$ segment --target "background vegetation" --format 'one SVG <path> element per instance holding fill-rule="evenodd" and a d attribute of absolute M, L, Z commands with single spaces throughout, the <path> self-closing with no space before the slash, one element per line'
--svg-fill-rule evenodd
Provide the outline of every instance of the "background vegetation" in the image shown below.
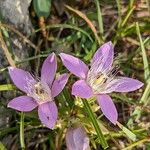
<path fill-rule="evenodd" d="M 9 99 L 1 98 L 0 104 L 4 110 L 1 116 L 7 113 L 7 123 L 0 127 L 0 149 L 9 149 L 16 150 L 24 147 L 24 139 L 26 149 L 61 150 L 66 149 L 66 145 L 64 140 L 66 129 L 74 124 L 81 124 L 85 127 L 90 140 L 91 149 L 101 149 L 106 146 L 100 141 L 99 128 L 103 131 L 104 137 L 103 142 L 107 142 L 110 149 L 120 149 L 124 150 L 137 149 L 150 149 L 150 75 L 149 59 L 150 57 L 150 5 L 148 0 L 87 0 L 77 1 L 57 0 L 53 1 L 47 0 L 42 0 L 42 5 L 37 1 L 33 0 L 29 9 L 30 17 L 34 28 L 28 37 L 16 28 L 1 21 L 0 28 L 0 46 L 5 54 L 5 58 L 10 64 L 0 67 L 0 74 L 7 77 L 0 85 L 0 90 L 2 94 L 9 95 Z M 55 100 L 59 109 L 59 117 L 55 129 L 51 130 L 42 126 L 37 116 L 37 110 L 24 114 L 7 108 L 7 102 L 14 97 L 22 94 L 12 83 L 8 74 L 7 67 L 11 65 L 19 67 L 24 64 L 28 66 L 25 68 L 34 74 L 39 74 L 41 65 L 44 59 L 52 52 L 58 54 L 63 51 L 74 55 L 89 63 L 94 53 L 100 45 L 108 41 L 112 41 L 115 46 L 115 52 L 116 62 L 120 68 L 119 74 L 124 75 L 138 79 L 144 83 L 144 88 L 131 93 L 114 93 L 111 95 L 116 104 L 119 115 L 119 122 L 117 126 L 112 125 L 98 110 L 98 105 L 94 103 L 95 99 L 90 99 L 89 102 L 91 109 L 79 99 L 70 95 L 70 89 L 76 78 L 72 76 L 61 94 Z M 12 44 L 9 39 L 12 33 L 16 35 L 32 49 L 28 52 L 29 56 L 23 59 L 16 59 L 13 51 Z M 58 73 L 67 72 L 58 56 Z M 99 129 L 95 129 L 94 123 L 95 119 Z"/>

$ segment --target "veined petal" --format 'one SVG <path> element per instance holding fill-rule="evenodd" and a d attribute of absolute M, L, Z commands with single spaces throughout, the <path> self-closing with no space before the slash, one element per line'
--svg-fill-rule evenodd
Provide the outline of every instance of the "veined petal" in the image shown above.
<path fill-rule="evenodd" d="M 94 66 L 98 66 L 100 71 L 102 72 L 106 72 L 110 70 L 112 66 L 114 54 L 114 48 L 112 42 L 110 42 L 112 41 L 108 42 L 102 45 L 96 52 L 93 57 L 91 66 L 94 67 Z"/>
<path fill-rule="evenodd" d="M 89 70 L 88 67 L 84 62 L 77 58 L 67 54 L 63 53 L 61 53 L 60 56 L 62 60 L 64 65 L 70 72 L 79 77 L 84 79 L 85 78 L 86 78 L 88 71 Z"/>
<path fill-rule="evenodd" d="M 56 105 L 55 102 L 46 102 L 48 103 L 44 103 L 40 105 L 39 104 L 38 110 L 38 114 L 41 121 L 45 126 L 51 129 L 53 129 L 53 128 L 55 125 L 57 120 L 58 114 L 58 110 Z"/>
<path fill-rule="evenodd" d="M 57 64 L 56 55 L 53 53 L 49 55 L 44 62 L 41 70 L 41 78 L 42 82 L 44 82 L 48 84 L 50 87 L 54 79 L 56 72 L 57 68 Z"/>
<path fill-rule="evenodd" d="M 107 85 L 106 89 L 107 90 L 103 92 L 109 93 L 114 91 L 117 92 L 129 92 L 134 91 L 142 87 L 143 85 L 143 83 L 135 79 L 130 78 L 126 77 L 118 77 L 118 78 L 113 80 Z"/>
<path fill-rule="evenodd" d="M 118 115 L 116 108 L 110 96 L 103 94 L 101 95 L 97 95 L 97 99 L 98 103 L 100 106 L 101 110 L 108 120 L 109 120 L 114 124 L 116 124 L 117 123 Z"/>
<path fill-rule="evenodd" d="M 84 81 L 86 80 L 79 80 L 75 82 L 72 87 L 72 94 L 79 97 L 84 98 L 89 98 L 93 96 L 93 93 L 91 87 L 89 87 L 89 85 Z"/>
<path fill-rule="evenodd" d="M 68 80 L 69 76 L 69 75 L 65 73 L 65 74 L 60 75 L 53 83 L 51 91 L 52 93 L 52 97 L 55 97 L 56 96 L 62 91 L 66 84 Z"/>
<path fill-rule="evenodd" d="M 88 138 L 84 129 L 85 128 L 80 127 L 76 129 L 75 129 L 73 134 L 74 140 L 77 150 L 88 150 L 90 148 L 89 145 L 89 138 Z"/>
<path fill-rule="evenodd" d="M 73 133 L 73 129 L 68 129 L 65 137 L 67 148 L 67 150 L 76 150 L 76 146 L 74 142 Z"/>
<path fill-rule="evenodd" d="M 67 149 L 70 150 L 88 150 L 90 149 L 89 144 L 89 139 L 86 134 L 84 128 L 80 127 L 75 127 L 77 128 L 71 128 L 67 130 L 66 136 L 65 140 L 66 138 Z"/>
<path fill-rule="evenodd" d="M 38 105 L 34 99 L 30 97 L 26 96 L 19 96 L 21 97 L 17 97 L 12 100 L 8 103 L 8 107 L 9 107 L 16 110 L 26 112 L 31 111 L 38 106 Z"/>
<path fill-rule="evenodd" d="M 29 72 L 25 71 L 24 70 L 12 67 L 10 67 L 8 68 L 10 76 L 15 85 L 21 90 L 27 93 L 28 93 L 30 87 L 28 87 L 28 82 L 33 83 L 33 84 L 36 83 L 36 82 Z"/>

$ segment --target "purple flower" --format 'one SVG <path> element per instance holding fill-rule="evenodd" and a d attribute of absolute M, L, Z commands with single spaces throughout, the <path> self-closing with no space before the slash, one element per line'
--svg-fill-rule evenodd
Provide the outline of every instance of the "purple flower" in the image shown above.
<path fill-rule="evenodd" d="M 67 130 L 66 137 L 67 150 L 90 150 L 89 143 L 89 139 L 86 134 L 85 129 L 82 127 L 78 127 L 76 128 L 71 128 Z"/>
<path fill-rule="evenodd" d="M 54 53 L 52 53 L 52 54 L 48 56 L 48 58 L 44 61 L 41 72 L 41 79 L 34 79 L 29 72 L 17 68 L 9 67 L 9 73 L 11 78 L 16 86 L 21 90 L 27 94 L 27 96 L 20 96 L 15 98 L 8 103 L 8 107 L 15 109 L 19 111 L 27 112 L 31 111 L 38 106 L 38 114 L 41 121 L 45 126 L 51 129 L 53 128 L 57 120 L 58 114 L 57 106 L 56 105 L 54 101 L 54 97 L 56 97 L 63 89 L 68 80 L 68 74 L 64 74 L 60 75 L 57 79 L 54 80 L 56 72 L 57 66 L 57 62 L 56 57 Z"/>
<path fill-rule="evenodd" d="M 144 84 L 137 80 L 130 78 L 125 77 L 115 76 L 115 68 L 112 64 L 113 62 L 114 52 L 114 48 L 111 41 L 107 43 L 103 44 L 96 52 L 93 57 L 91 62 L 90 69 L 88 67 L 85 63 L 80 60 L 79 59 L 67 54 L 61 53 L 60 56 L 66 68 L 75 75 L 79 77 L 81 79 L 79 80 L 73 84 L 72 89 L 72 93 L 73 95 L 78 96 L 82 98 L 89 98 L 93 96 L 97 97 L 98 104 L 99 104 L 104 115 L 114 124 L 116 124 L 118 118 L 118 114 L 115 106 L 111 98 L 108 94 L 112 92 L 127 92 L 136 90 L 143 86 L 143 85 Z"/>

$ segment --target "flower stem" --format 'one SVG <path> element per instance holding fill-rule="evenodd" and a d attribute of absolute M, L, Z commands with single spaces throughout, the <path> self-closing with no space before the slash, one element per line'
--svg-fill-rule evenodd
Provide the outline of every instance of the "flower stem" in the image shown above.
<path fill-rule="evenodd" d="M 84 98 L 83 103 L 84 105 L 90 118 L 92 123 L 94 127 L 98 137 L 101 144 L 104 149 L 108 148 L 108 146 L 107 141 L 106 141 L 104 136 L 99 126 L 94 113 L 93 113 L 91 108 L 87 100 L 85 99 Z"/>
<path fill-rule="evenodd" d="M 20 125 L 20 139 L 21 149 L 24 150 L 25 148 L 24 135 L 24 114 L 25 113 L 21 112 Z"/>

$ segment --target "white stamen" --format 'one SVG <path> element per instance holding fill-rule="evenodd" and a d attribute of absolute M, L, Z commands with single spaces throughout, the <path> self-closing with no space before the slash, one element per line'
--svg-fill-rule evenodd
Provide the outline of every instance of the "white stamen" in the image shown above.
<path fill-rule="evenodd" d="M 40 81 L 40 77 L 39 79 L 38 77 L 36 82 L 33 80 L 26 79 L 27 83 L 27 87 L 24 88 L 26 88 L 28 92 L 28 96 L 33 97 L 37 102 L 37 103 L 41 104 L 49 101 L 53 101 L 53 99 L 51 93 L 50 87 L 45 83 Z"/>
<path fill-rule="evenodd" d="M 110 69 L 104 69 L 104 63 L 101 62 L 104 62 L 104 58 L 102 57 L 100 58 L 98 58 L 100 59 L 96 61 L 96 59 L 91 65 L 91 67 L 88 73 L 87 78 L 88 79 L 86 79 L 88 83 L 92 88 L 94 93 L 97 94 L 101 93 L 101 92 L 105 91 L 108 86 L 108 85 L 115 77 L 118 72 L 118 68 L 119 68 L 118 66 L 114 66 Z"/>

